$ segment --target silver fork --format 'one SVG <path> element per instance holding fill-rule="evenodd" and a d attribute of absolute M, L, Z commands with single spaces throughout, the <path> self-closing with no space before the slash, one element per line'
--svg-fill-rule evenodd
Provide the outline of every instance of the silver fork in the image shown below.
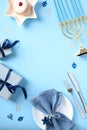
<path fill-rule="evenodd" d="M 73 92 L 73 90 L 68 81 L 66 81 L 68 80 L 64 81 L 64 83 L 66 87 L 68 92 L 71 94 L 74 101 L 83 119 L 84 118 L 85 120 L 86 117 L 78 101 L 76 97 Z"/>

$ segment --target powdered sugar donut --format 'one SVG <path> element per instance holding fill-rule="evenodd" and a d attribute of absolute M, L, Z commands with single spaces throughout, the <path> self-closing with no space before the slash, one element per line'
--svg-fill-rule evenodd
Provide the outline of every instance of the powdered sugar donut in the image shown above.
<path fill-rule="evenodd" d="M 14 2 L 14 6 L 13 4 L 14 8 L 13 6 L 15 12 L 19 14 L 20 14 L 24 13 L 27 9 L 28 8 L 28 4 L 27 0 L 15 0 Z"/>

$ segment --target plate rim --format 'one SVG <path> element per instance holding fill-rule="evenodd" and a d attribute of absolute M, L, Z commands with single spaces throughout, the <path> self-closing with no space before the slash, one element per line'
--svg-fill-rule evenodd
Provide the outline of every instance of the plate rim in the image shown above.
<path fill-rule="evenodd" d="M 37 109 L 39 111 L 38 109 L 33 106 L 32 110 L 33 118 L 37 126 L 43 130 L 44 130 L 44 129 L 40 127 L 39 122 L 38 124 L 35 118 L 34 113 L 35 109 Z M 73 106 L 69 99 L 64 95 L 62 96 L 70 103 L 72 110 L 72 117 L 68 119 L 72 120 L 73 118 L 74 113 Z M 42 113 L 42 112 L 41 111 L 41 113 Z"/>

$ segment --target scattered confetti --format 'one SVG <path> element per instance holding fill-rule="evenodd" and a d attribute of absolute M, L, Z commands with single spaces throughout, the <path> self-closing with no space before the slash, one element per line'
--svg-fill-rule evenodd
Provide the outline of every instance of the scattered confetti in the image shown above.
<path fill-rule="evenodd" d="M 46 14 L 48 15 L 52 13 L 50 12 L 52 12 L 50 8 L 49 8 L 47 9 L 46 10 Z"/>
<path fill-rule="evenodd" d="M 74 70 L 77 66 L 77 65 L 74 61 L 72 64 L 72 68 L 74 68 Z"/>
<path fill-rule="evenodd" d="M 0 40 L 0 43 L 2 43 L 2 40 Z"/>
<path fill-rule="evenodd" d="M 20 111 L 21 109 L 21 107 L 20 106 L 16 106 L 16 111 Z"/>
<path fill-rule="evenodd" d="M 47 124 L 48 125 L 52 125 L 52 119 L 48 117 L 45 116 L 43 120 L 42 118 L 43 125 Z"/>
<path fill-rule="evenodd" d="M 75 44 L 73 43 L 72 44 L 71 42 L 70 47 L 72 50 L 75 46 Z"/>
<path fill-rule="evenodd" d="M 47 1 L 43 1 L 45 2 L 42 2 L 42 6 L 45 7 L 47 6 Z"/>
<path fill-rule="evenodd" d="M 13 114 L 9 114 L 8 116 L 7 114 L 7 118 L 13 120 Z"/>
<path fill-rule="evenodd" d="M 5 31 L 8 32 L 12 31 L 11 30 L 9 27 L 5 27 Z"/>
<path fill-rule="evenodd" d="M 4 14 L 3 13 L 0 9 L 0 14 Z"/>
<path fill-rule="evenodd" d="M 23 118 L 25 118 L 20 116 L 18 119 L 18 121 L 23 121 Z"/>

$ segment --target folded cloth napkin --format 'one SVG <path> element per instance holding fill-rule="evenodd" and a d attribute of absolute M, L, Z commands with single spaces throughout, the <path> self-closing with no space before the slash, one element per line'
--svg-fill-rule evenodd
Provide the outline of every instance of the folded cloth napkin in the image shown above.
<path fill-rule="evenodd" d="M 39 110 L 45 114 L 47 116 L 44 116 L 44 119 L 42 119 L 44 125 L 46 125 L 46 130 L 72 130 L 74 126 L 74 125 L 70 119 L 63 114 L 59 112 L 56 111 L 57 109 L 60 105 L 62 101 L 63 95 L 61 92 L 58 92 L 54 89 L 50 89 L 52 90 L 47 90 L 40 93 L 41 94 L 31 100 L 32 105 Z"/>

